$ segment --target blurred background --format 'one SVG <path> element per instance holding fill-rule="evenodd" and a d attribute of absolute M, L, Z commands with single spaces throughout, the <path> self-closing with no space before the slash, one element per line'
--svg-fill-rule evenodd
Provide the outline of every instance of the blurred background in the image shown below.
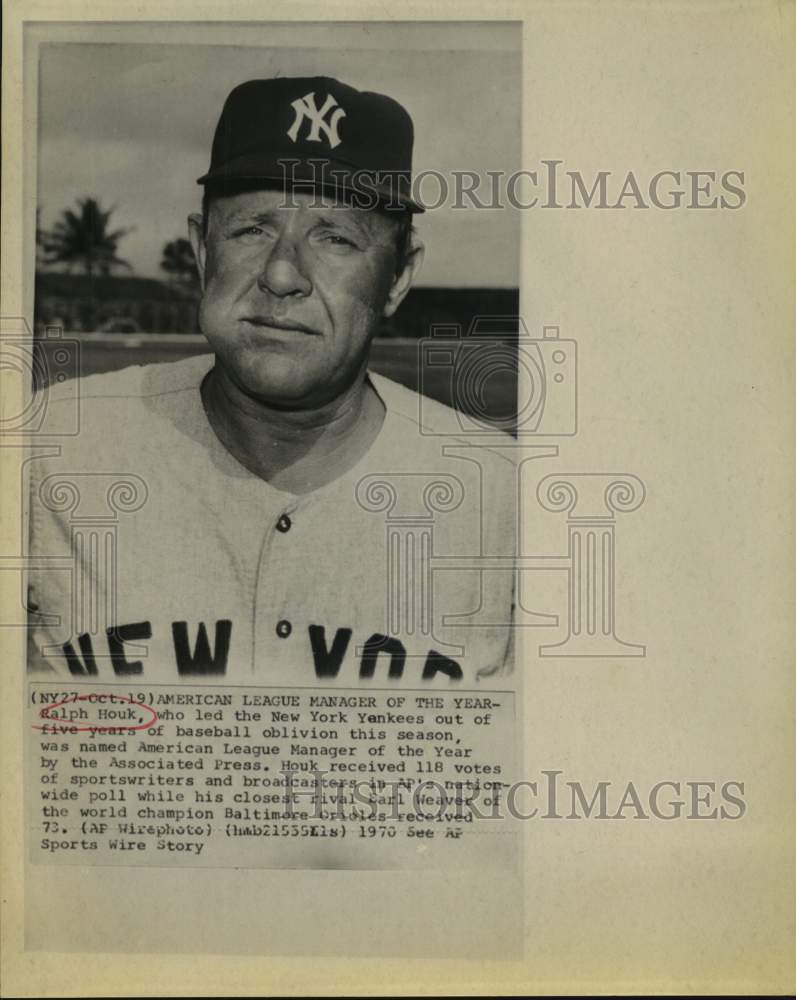
<path fill-rule="evenodd" d="M 373 368 L 416 389 L 418 385 L 418 342 L 437 325 L 467 331 L 477 316 L 498 316 L 489 334 L 511 341 L 518 331 L 519 219 L 517 210 L 454 207 L 453 171 L 472 171 L 483 177 L 482 200 L 489 196 L 487 171 L 520 170 L 521 57 L 519 25 L 510 23 L 432 24 L 251 25 L 246 44 L 175 44 L 167 31 L 161 44 L 126 41 L 125 25 L 118 25 L 118 43 L 50 43 L 40 48 L 38 176 L 35 330 L 40 351 L 47 352 L 46 328 L 58 328 L 81 341 L 81 375 L 178 358 L 208 350 L 197 326 L 198 282 L 187 234 L 186 216 L 200 208 L 201 190 L 195 179 L 207 169 L 213 132 L 227 93 L 245 79 L 285 75 L 331 75 L 359 88 L 384 92 L 404 103 L 415 123 L 414 172 L 438 170 L 452 186 L 446 204 L 417 218 L 417 229 L 426 246 L 426 261 L 418 283 L 395 316 L 384 322 L 373 351 Z M 491 375 L 485 410 L 504 417 L 515 409 L 516 375 L 502 365 Z M 450 376 L 442 371 L 424 379 L 424 390 L 450 403 Z M 419 192 L 428 203 L 439 200 L 439 184 L 430 177 Z"/>

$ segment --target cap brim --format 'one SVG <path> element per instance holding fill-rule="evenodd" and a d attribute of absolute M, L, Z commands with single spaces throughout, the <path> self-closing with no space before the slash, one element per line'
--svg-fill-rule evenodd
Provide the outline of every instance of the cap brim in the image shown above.
<path fill-rule="evenodd" d="M 326 157 L 299 159 L 294 151 L 266 156 L 260 153 L 243 155 L 214 168 L 196 180 L 200 185 L 255 181 L 268 181 L 287 190 L 314 190 L 337 195 L 343 193 L 357 196 L 365 207 L 399 210 L 407 210 L 413 213 L 422 213 L 426 210 L 409 196 L 410 178 L 405 171 L 365 171 L 355 169 L 349 164 Z"/>

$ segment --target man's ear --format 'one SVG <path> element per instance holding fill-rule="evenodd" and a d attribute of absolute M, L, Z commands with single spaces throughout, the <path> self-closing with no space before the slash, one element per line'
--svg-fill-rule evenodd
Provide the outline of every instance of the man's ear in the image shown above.
<path fill-rule="evenodd" d="M 383 310 L 383 316 L 388 317 L 393 315 L 405 297 L 420 269 L 424 258 L 424 245 L 413 233 L 411 246 L 403 270 L 395 277 Z"/>
<path fill-rule="evenodd" d="M 188 216 L 188 222 L 189 238 L 193 251 L 199 276 L 201 288 L 204 292 L 205 282 L 206 246 L 203 230 L 203 219 L 201 214 L 194 213 Z"/>

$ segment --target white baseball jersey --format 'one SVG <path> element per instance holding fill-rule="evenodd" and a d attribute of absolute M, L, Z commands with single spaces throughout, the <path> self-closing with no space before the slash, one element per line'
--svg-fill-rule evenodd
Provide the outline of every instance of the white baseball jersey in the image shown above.
<path fill-rule="evenodd" d="M 60 454 L 31 461 L 31 603 L 34 610 L 34 660 L 62 675 L 114 681 L 127 679 L 276 685 L 467 686 L 509 670 L 516 503 L 511 448 L 488 447 L 462 433 L 455 412 L 377 374 L 368 376 L 387 410 L 378 437 L 357 464 L 328 485 L 302 496 L 279 491 L 241 466 L 219 442 L 206 417 L 199 389 L 215 358 L 205 355 L 174 363 L 136 367 L 80 380 L 80 434 L 59 440 Z M 70 406 L 62 388 L 49 392 L 49 407 Z"/>

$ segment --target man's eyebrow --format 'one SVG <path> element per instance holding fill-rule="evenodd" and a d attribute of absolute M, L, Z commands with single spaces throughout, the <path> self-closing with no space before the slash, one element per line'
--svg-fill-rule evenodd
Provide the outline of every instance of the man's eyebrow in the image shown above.
<path fill-rule="evenodd" d="M 372 235 L 368 227 L 358 218 L 349 214 L 344 215 L 340 214 L 335 214 L 332 210 L 332 214 L 319 214 L 316 221 L 318 225 L 326 226 L 332 228 L 338 227 L 355 229 L 365 236 L 370 236 Z"/>
<path fill-rule="evenodd" d="M 222 219 L 225 223 L 252 222 L 268 222 L 272 221 L 276 218 L 278 213 L 273 209 L 262 211 L 239 209 L 234 209 Z"/>
<path fill-rule="evenodd" d="M 327 221 L 327 216 L 322 216 L 319 222 L 332 226 L 342 224 L 344 228 L 348 225 L 356 230 L 365 239 L 374 246 L 392 246 L 393 240 L 390 229 L 380 224 L 381 218 L 379 214 L 369 210 L 351 211 L 339 214 L 333 210 Z"/>

